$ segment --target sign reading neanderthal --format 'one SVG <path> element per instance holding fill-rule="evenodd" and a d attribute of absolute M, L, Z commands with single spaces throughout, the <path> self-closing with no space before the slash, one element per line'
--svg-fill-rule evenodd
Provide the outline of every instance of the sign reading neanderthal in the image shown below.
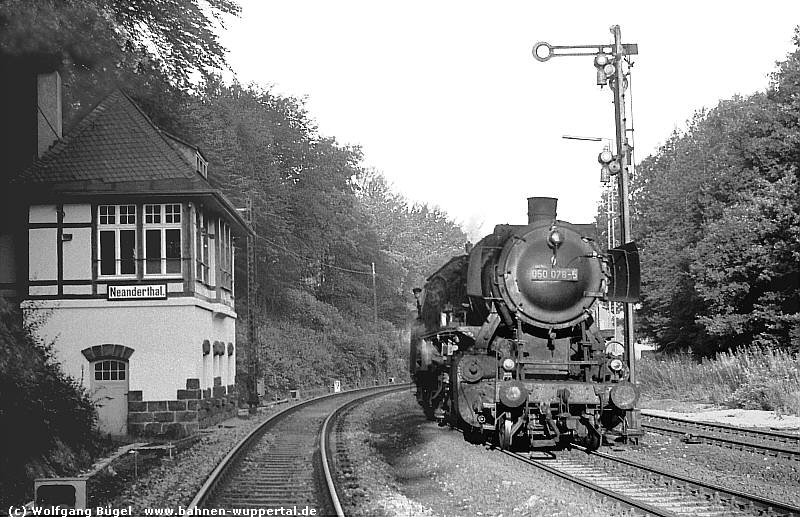
<path fill-rule="evenodd" d="M 116 286 L 108 285 L 107 298 L 109 300 L 153 299 L 167 299 L 167 288 L 166 284 L 160 284 L 156 285 L 124 285 Z"/>

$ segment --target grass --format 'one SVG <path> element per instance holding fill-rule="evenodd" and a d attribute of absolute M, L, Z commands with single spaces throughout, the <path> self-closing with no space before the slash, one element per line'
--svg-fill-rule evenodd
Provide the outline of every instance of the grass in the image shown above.
<path fill-rule="evenodd" d="M 734 408 L 755 409 L 774 411 L 779 414 L 800 415 L 800 356 L 779 350 L 755 348 L 720 353 L 715 359 L 705 359 L 700 362 L 687 355 L 660 357 L 645 357 L 637 362 L 638 380 L 644 394 L 651 399 L 670 398 L 683 401 L 712 403 Z"/>

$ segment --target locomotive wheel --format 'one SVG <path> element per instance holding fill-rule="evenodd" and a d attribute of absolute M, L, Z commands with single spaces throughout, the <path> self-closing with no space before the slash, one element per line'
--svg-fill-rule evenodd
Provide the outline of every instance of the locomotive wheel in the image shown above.
<path fill-rule="evenodd" d="M 463 434 L 465 440 L 469 443 L 477 445 L 484 443 L 484 437 L 482 433 L 478 431 L 473 428 L 468 428 L 470 429 L 465 429 Z"/>
<path fill-rule="evenodd" d="M 509 418 L 504 418 L 501 425 L 498 430 L 500 448 L 504 450 L 510 449 L 513 437 L 512 434 L 512 422 Z"/>
<path fill-rule="evenodd" d="M 594 451 L 598 449 L 600 445 L 602 440 L 601 436 L 598 432 L 590 430 L 586 438 L 586 448 L 591 451 Z"/>

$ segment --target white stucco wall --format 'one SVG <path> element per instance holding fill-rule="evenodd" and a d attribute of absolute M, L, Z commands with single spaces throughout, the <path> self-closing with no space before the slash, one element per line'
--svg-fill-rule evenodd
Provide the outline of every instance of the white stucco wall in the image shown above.
<path fill-rule="evenodd" d="M 91 262 L 92 254 L 91 242 L 92 232 L 92 228 L 65 228 L 63 234 L 71 236 L 71 240 L 67 240 L 62 244 L 63 256 L 63 276 L 64 280 L 90 280 L 92 276 Z"/>
<path fill-rule="evenodd" d="M 57 243 L 57 229 L 52 228 L 29 229 L 29 249 L 38 251 L 35 253 L 31 253 L 29 259 L 29 280 L 49 280 L 53 281 L 58 278 Z"/>
<path fill-rule="evenodd" d="M 203 377 L 202 341 L 208 339 L 212 344 L 217 340 L 226 342 L 226 354 L 220 358 L 223 385 L 235 384 L 235 355 L 227 356 L 227 343 L 235 343 L 235 313 L 223 305 L 208 303 L 189 297 L 161 300 L 111 301 L 94 299 L 90 300 L 37 300 L 22 303 L 28 319 L 42 319 L 43 323 L 36 332 L 45 342 L 54 342 L 55 353 L 67 374 L 82 382 L 89 389 L 90 364 L 81 353 L 84 348 L 109 343 L 124 345 L 134 350 L 129 362 L 130 379 L 129 390 L 142 390 L 143 400 L 175 400 L 178 389 L 186 389 L 186 378 L 200 378 L 202 389 L 212 386 L 213 376 Z"/>

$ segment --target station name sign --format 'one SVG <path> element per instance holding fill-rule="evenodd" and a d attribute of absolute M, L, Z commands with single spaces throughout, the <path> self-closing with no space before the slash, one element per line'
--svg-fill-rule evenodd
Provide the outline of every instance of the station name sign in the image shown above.
<path fill-rule="evenodd" d="M 155 285 L 109 285 L 107 291 L 107 300 L 126 300 L 149 299 L 167 299 L 167 284 L 157 284 Z"/>

